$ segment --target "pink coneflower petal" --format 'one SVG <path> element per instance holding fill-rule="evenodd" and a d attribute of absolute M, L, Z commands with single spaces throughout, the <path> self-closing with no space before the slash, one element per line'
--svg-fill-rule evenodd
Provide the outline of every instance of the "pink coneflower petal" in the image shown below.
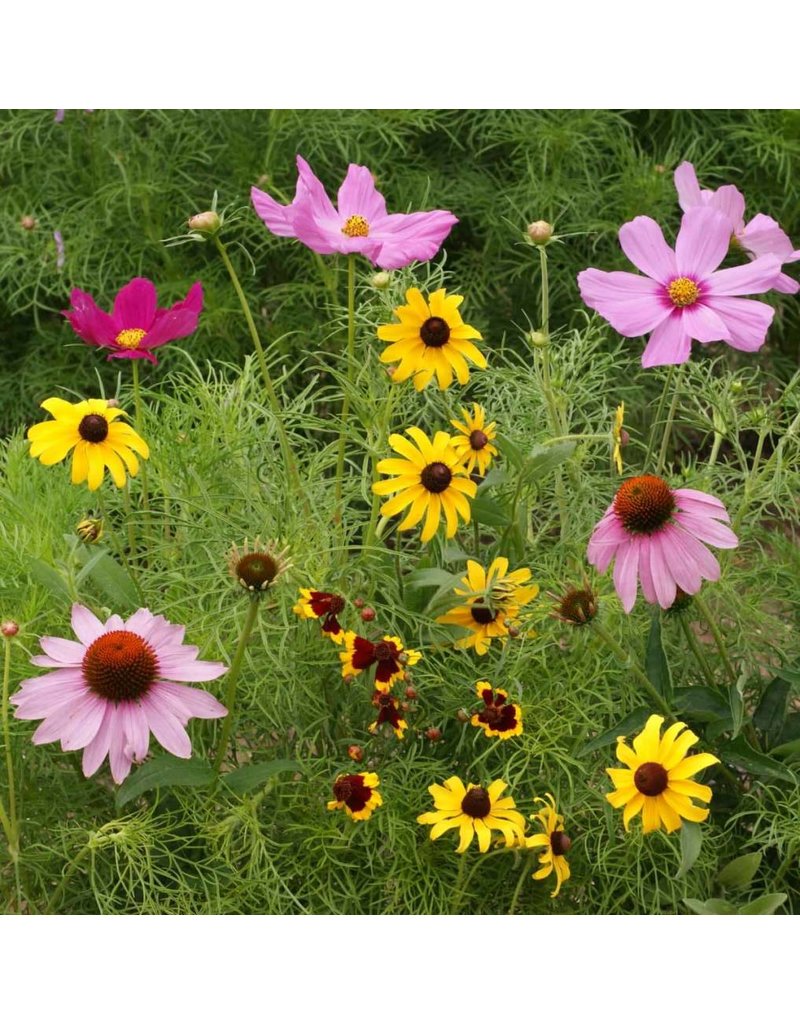
<path fill-rule="evenodd" d="M 702 578 L 714 582 L 720 579 L 721 572 L 719 563 L 714 554 L 705 547 L 703 543 L 690 533 L 685 530 L 678 528 L 677 533 L 680 537 L 680 543 L 682 551 L 689 552 L 687 556 L 691 558 Z M 692 593 L 697 591 L 686 591 Z"/>
<path fill-rule="evenodd" d="M 63 751 L 72 751 L 84 748 L 95 736 L 102 722 L 105 712 L 106 702 L 94 696 L 88 696 L 77 703 L 67 726 L 61 730 L 58 737 L 61 741 Z"/>
<path fill-rule="evenodd" d="M 149 727 L 163 748 L 178 757 L 187 758 L 191 757 L 191 741 L 180 721 L 171 713 L 168 703 L 163 700 L 159 694 L 155 693 L 148 695 L 149 699 L 142 706 L 147 719 Z"/>
<path fill-rule="evenodd" d="M 711 515 L 729 522 L 729 516 L 722 502 L 713 496 L 691 488 L 679 488 L 671 490 L 679 508 L 683 508 L 687 511 L 695 511 L 707 515 Z"/>
<path fill-rule="evenodd" d="M 47 655 L 56 663 L 67 665 L 79 666 L 82 662 L 85 651 L 84 645 L 67 639 L 46 636 L 40 638 L 40 645 Z"/>
<path fill-rule="evenodd" d="M 109 761 L 112 777 L 115 783 L 120 784 L 128 777 L 132 764 L 132 757 L 127 747 L 125 734 L 120 716 L 116 716 L 112 721 L 110 726 Z"/>
<path fill-rule="evenodd" d="M 149 747 L 149 730 L 147 716 L 142 707 L 131 701 L 120 704 L 122 725 L 128 745 L 136 761 L 142 761 L 147 755 Z"/>
<path fill-rule="evenodd" d="M 87 745 L 84 750 L 82 762 L 82 769 L 85 777 L 89 777 L 97 771 L 109 752 L 111 730 L 115 715 L 112 705 L 106 705 L 101 723 L 94 737 Z"/>
<path fill-rule="evenodd" d="M 676 522 L 689 532 L 703 541 L 722 548 L 733 548 L 738 546 L 738 540 L 730 528 L 714 519 L 700 516 L 693 513 L 682 511 L 677 511 L 674 517 Z"/>
<path fill-rule="evenodd" d="M 674 602 L 676 593 L 676 582 L 672 574 L 667 556 L 662 544 L 665 534 L 656 533 L 641 541 L 641 545 L 649 548 L 651 576 L 658 602 L 664 608 L 668 607 Z"/>
<path fill-rule="evenodd" d="M 691 536 L 681 529 L 674 527 L 669 527 L 665 534 L 668 539 L 667 547 L 668 567 L 670 573 L 679 587 L 687 594 L 694 594 L 700 589 L 702 581 L 701 565 L 696 556 L 696 551 L 688 541 Z M 702 544 L 696 542 L 702 551 L 709 554 Z"/>
<path fill-rule="evenodd" d="M 165 679 L 180 682 L 193 682 L 208 681 L 218 678 L 226 669 L 218 663 L 187 660 L 186 655 L 165 656 L 159 653 L 158 660 L 160 675 Z"/>
<path fill-rule="evenodd" d="M 643 594 L 647 602 L 653 604 L 658 603 L 651 567 L 651 553 L 649 545 L 641 545 L 639 557 L 639 576 Z"/>
<path fill-rule="evenodd" d="M 157 293 L 153 282 L 146 278 L 138 277 L 133 279 L 119 291 L 114 302 L 113 319 L 118 331 L 124 329 L 139 329 L 148 331 L 153 324 L 157 306 Z"/>
<path fill-rule="evenodd" d="M 173 682 L 166 681 L 158 687 L 160 693 L 172 699 L 171 707 L 181 707 L 187 718 L 194 717 L 204 719 L 213 719 L 221 717 L 225 713 L 218 700 L 206 691 L 186 687 Z"/>
<path fill-rule="evenodd" d="M 76 603 L 72 605 L 71 618 L 71 623 L 73 630 L 81 643 L 88 646 L 96 639 L 105 632 L 105 627 L 95 615 L 87 608 Z"/>
<path fill-rule="evenodd" d="M 613 574 L 615 588 L 625 611 L 630 612 L 636 600 L 637 579 L 640 539 L 636 537 L 631 539 L 627 545 L 618 551 Z"/>

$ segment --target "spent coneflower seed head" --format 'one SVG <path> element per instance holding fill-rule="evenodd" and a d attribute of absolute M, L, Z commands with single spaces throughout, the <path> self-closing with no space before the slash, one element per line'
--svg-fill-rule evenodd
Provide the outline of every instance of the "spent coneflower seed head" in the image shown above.
<path fill-rule="evenodd" d="M 551 613 L 552 617 L 575 626 L 584 626 L 596 616 L 598 609 L 597 598 L 586 579 L 582 588 L 570 587 L 563 596 L 550 595 L 558 600 Z"/>
<path fill-rule="evenodd" d="M 288 547 L 280 551 L 277 541 L 262 543 L 257 536 L 250 547 L 249 540 L 245 540 L 241 550 L 234 544 L 231 548 L 228 561 L 229 571 L 232 577 L 236 579 L 241 587 L 253 595 L 261 594 L 274 585 L 290 566 L 291 562 L 287 559 Z"/>

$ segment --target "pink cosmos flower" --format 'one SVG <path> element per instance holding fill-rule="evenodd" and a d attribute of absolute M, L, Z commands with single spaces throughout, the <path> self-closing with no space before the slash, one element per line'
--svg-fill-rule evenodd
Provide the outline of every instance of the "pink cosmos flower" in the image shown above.
<path fill-rule="evenodd" d="M 754 352 L 762 346 L 775 311 L 766 303 L 734 296 L 770 290 L 780 274 L 780 261 L 774 255 L 764 255 L 743 266 L 716 271 L 728 251 L 730 228 L 725 216 L 708 206 L 697 206 L 684 213 L 674 252 L 667 244 L 658 223 L 642 215 L 623 225 L 619 232 L 620 245 L 628 258 L 646 277 L 626 272 L 605 272 L 591 267 L 577 276 L 583 302 L 606 318 L 619 333 L 629 338 L 652 332 L 642 358 L 643 367 L 682 363 L 690 358 L 692 338 L 704 343 L 723 340 L 736 349 Z"/>
<path fill-rule="evenodd" d="M 715 556 L 703 545 L 708 544 L 721 548 L 735 548 L 738 544 L 737 536 L 723 523 L 730 519 L 722 503 L 713 496 L 689 488 L 671 489 L 662 478 L 644 474 L 625 481 L 592 533 L 587 552 L 588 561 L 602 574 L 615 559 L 613 578 L 616 591 L 626 612 L 630 612 L 636 600 L 638 578 L 646 601 L 668 608 L 675 602 L 678 587 L 689 596 L 699 591 L 702 579 L 717 581 L 720 576 L 720 567 Z"/>
<path fill-rule="evenodd" d="M 121 289 L 115 299 L 113 313 L 109 314 L 101 310 L 90 295 L 78 289 L 71 291 L 72 310 L 63 311 L 76 333 L 87 343 L 110 349 L 109 359 L 146 359 L 155 365 L 157 361 L 151 350 L 173 340 L 187 336 L 196 329 L 203 302 L 203 289 L 199 281 L 193 284 L 184 300 L 167 309 L 158 309 L 155 285 L 149 279 L 136 277 Z"/>
<path fill-rule="evenodd" d="M 800 250 L 795 250 L 790 239 L 773 218 L 763 214 L 756 214 L 746 225 L 744 221 L 745 199 L 741 192 L 733 185 L 723 186 L 716 190 L 701 189 L 693 165 L 686 160 L 675 170 L 674 179 L 681 207 L 685 212 L 696 206 L 704 205 L 716 210 L 726 217 L 733 242 L 741 247 L 751 259 L 766 255 L 774 255 L 783 263 L 800 261 Z M 800 289 L 800 283 L 782 272 L 773 286 L 775 290 L 788 294 L 796 294 Z"/>
<path fill-rule="evenodd" d="M 108 754 L 113 780 L 119 784 L 128 776 L 133 761 L 141 761 L 148 755 L 150 731 L 164 748 L 181 759 L 191 757 L 191 741 L 184 727 L 191 717 L 217 718 L 226 716 L 227 710 L 211 693 L 178 684 L 212 680 L 228 671 L 222 663 L 197 660 L 198 648 L 183 644 L 185 628 L 141 608 L 126 621 L 114 614 L 104 624 L 85 606 L 73 604 L 71 626 L 79 641 L 52 637 L 39 638 L 44 654 L 32 657 L 33 664 L 54 669 L 45 675 L 24 680 L 10 700 L 16 707 L 16 719 L 44 719 L 32 737 L 35 745 L 60 740 L 64 752 L 83 748 L 83 772 L 88 777 L 96 772 Z"/>
<path fill-rule="evenodd" d="M 338 209 L 331 203 L 322 184 L 302 157 L 297 155 L 298 176 L 294 201 L 285 207 L 256 187 L 251 188 L 251 197 L 256 212 L 272 232 L 282 237 L 295 237 L 314 251 L 324 255 L 335 253 L 359 253 L 383 269 L 399 269 L 416 260 L 429 260 L 438 252 L 445 238 L 458 220 L 451 212 L 439 210 L 406 214 L 387 214 L 385 198 L 376 190 L 372 173 L 364 166 L 350 164 L 345 178 L 338 192 Z"/>

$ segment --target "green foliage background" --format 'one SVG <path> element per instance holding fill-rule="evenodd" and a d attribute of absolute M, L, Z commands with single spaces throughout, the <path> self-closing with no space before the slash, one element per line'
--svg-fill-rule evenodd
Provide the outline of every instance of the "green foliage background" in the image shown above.
<path fill-rule="evenodd" d="M 506 913 L 677 913 L 691 900 L 724 895 L 737 904 L 779 889 L 797 909 L 800 792 L 790 764 L 746 776 L 741 792 L 716 775 L 713 811 L 696 864 L 680 875 L 681 836 L 626 834 L 604 797 L 614 744 L 584 753 L 584 746 L 644 703 L 634 679 L 590 630 L 573 630 L 547 617 L 551 592 L 582 579 L 588 535 L 617 488 L 607 437 L 616 403 L 626 401 L 628 471 L 643 464 L 664 373 L 640 371 L 640 343 L 617 338 L 581 307 L 574 276 L 586 266 L 625 267 L 615 236 L 621 222 L 644 212 L 675 229 L 680 219 L 670 172 L 684 158 L 692 159 L 704 184 L 737 183 L 751 212 L 769 212 L 798 240 L 800 114 L 783 111 L 403 111 L 69 112 L 59 125 L 49 111 L 5 112 L 0 123 L 0 321 L 4 342 L 0 419 L 6 434 L 0 495 L 0 611 L 23 624 L 12 651 L 12 688 L 28 674 L 40 634 L 68 635 L 68 604 L 78 598 L 102 614 L 125 610 L 102 574 L 81 572 L 70 534 L 98 497 L 70 485 L 66 466 L 46 468 L 29 459 L 23 430 L 43 416 L 37 403 L 52 394 L 117 394 L 131 408 L 129 372 L 76 340 L 62 317 L 71 286 L 84 287 L 103 305 L 136 273 L 156 280 L 164 305 L 201 278 L 207 303 L 197 334 L 162 350 L 158 369 L 144 371 L 151 494 L 157 526 L 134 572 L 143 604 L 186 626 L 202 657 L 231 661 L 246 603 L 225 573 L 228 546 L 258 533 L 290 544 L 295 567 L 263 609 L 241 679 L 237 744 L 240 763 L 292 762 L 251 793 L 166 786 L 119 806 L 106 769 L 85 781 L 75 755 L 31 744 L 32 722 L 11 722 L 24 841 L 20 889 L 0 847 L 3 906 L 80 913 Z M 450 649 L 453 632 L 432 622 L 442 598 L 412 584 L 414 571 L 437 564 L 458 575 L 475 542 L 471 529 L 422 550 L 415 530 L 392 548 L 360 549 L 370 504 L 371 455 L 386 452 L 379 421 L 390 382 L 377 368 L 375 333 L 409 285 L 446 286 L 467 295 L 463 315 L 483 331 L 491 364 L 463 390 L 402 392 L 391 425 L 444 429 L 466 400 L 484 402 L 506 438 L 526 454 L 551 439 L 536 361 L 524 334 L 538 319 L 538 266 L 523 227 L 537 217 L 552 220 L 565 241 L 551 248 L 553 380 L 569 431 L 601 438 L 578 446 L 569 463 L 566 515 L 551 472 L 525 491 L 520 513 L 512 473 L 492 486 L 478 544 L 484 563 L 499 552 L 530 568 L 542 589 L 531 620 L 537 632 L 479 658 Z M 674 446 L 666 453 L 672 478 L 722 497 L 737 523 L 742 546 L 720 556 L 724 577 L 706 595 L 737 671 L 748 716 L 776 672 L 799 661 L 798 450 L 796 433 L 781 441 L 800 410 L 797 382 L 798 308 L 796 298 L 772 295 L 779 312 L 764 350 L 752 359 L 723 346 L 697 347 L 682 380 Z M 299 150 L 333 193 L 349 160 L 369 164 L 392 209 L 451 208 L 461 220 L 437 263 L 396 274 L 388 293 L 372 289 L 366 263 L 357 271 L 359 374 L 353 389 L 344 539 L 336 526 L 332 480 L 343 378 L 344 274 L 294 243 L 270 235 L 248 206 L 251 183 L 292 195 Z M 473 780 L 505 777 L 524 814 L 533 811 L 532 796 L 555 793 L 573 839 L 571 880 L 556 903 L 516 853 L 456 858 L 451 834 L 432 844 L 414 818 L 431 806 L 427 786 L 454 773 Z M 299 586 L 314 585 L 362 597 L 377 608 L 377 625 L 427 653 L 413 675 L 419 695 L 405 743 L 369 733 L 369 683 L 343 684 L 335 648 L 290 612 Z M 230 213 L 226 237 L 268 349 L 313 513 L 293 496 L 235 292 L 211 245 L 164 246 L 192 213 L 209 207 L 214 190 Z M 360 743 L 380 776 L 385 805 L 365 824 L 325 810 L 335 774 L 349 769 L 347 744 Z M 494 747 L 455 714 L 473 707 L 474 681 L 482 677 L 508 689 L 524 708 L 524 736 Z M 622 614 L 608 576 L 599 581 L 602 622 L 640 664 L 652 614 L 640 599 L 632 616 Z M 676 687 L 707 682 L 676 618 L 665 617 L 661 628 Z M 102 489 L 112 537 L 124 550 L 128 520 L 144 536 L 136 481 L 132 516 L 108 481 Z M 703 617 L 693 608 L 688 616 L 723 699 L 736 699 Z M 764 858 L 750 886 L 725 890 L 715 876 L 734 857 L 755 851 Z M 213 752 L 218 733 L 211 723 L 192 723 L 197 758 Z M 727 730 L 701 716 L 689 719 L 711 748 Z M 56 268 L 55 229 L 64 237 L 66 263 Z M 430 725 L 442 730 L 441 744 L 424 739 Z M 715 431 L 722 437 L 717 459 L 708 459 Z M 19 226 L 25 214 L 38 220 L 32 232 Z"/>

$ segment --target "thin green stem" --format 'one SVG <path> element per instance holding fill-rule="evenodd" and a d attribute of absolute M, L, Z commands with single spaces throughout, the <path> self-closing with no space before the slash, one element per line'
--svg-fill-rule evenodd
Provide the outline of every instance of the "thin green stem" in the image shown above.
<path fill-rule="evenodd" d="M 260 596 L 252 596 L 250 600 L 246 617 L 240 635 L 237 647 L 232 664 L 227 676 L 225 698 L 224 702 L 228 712 L 223 724 L 223 728 L 214 763 L 215 770 L 219 772 L 226 754 L 233 726 L 237 684 L 244 658 L 246 647 L 258 614 Z"/>
<path fill-rule="evenodd" d="M 473 518 L 473 533 L 474 551 L 476 560 L 481 561 L 480 525 L 477 518 Z"/>
<path fill-rule="evenodd" d="M 751 470 L 745 482 L 742 501 L 731 527 L 734 533 L 737 533 L 748 509 L 757 478 L 765 441 L 768 430 L 763 426 L 759 433 L 756 449 Z"/>
<path fill-rule="evenodd" d="M 667 397 L 675 371 L 675 365 L 670 365 L 665 380 L 662 392 L 653 422 L 652 421 L 647 450 L 645 456 L 643 469 L 646 471 L 650 463 L 651 457 L 654 450 L 656 434 L 665 408 Z"/>
<path fill-rule="evenodd" d="M 800 840 L 797 840 L 790 844 L 789 849 L 786 856 L 781 863 L 773 879 L 772 885 L 777 889 L 783 881 L 784 878 L 796 856 L 800 847 Z"/>
<path fill-rule="evenodd" d="M 17 852 L 19 848 L 19 823 L 17 818 L 14 775 L 8 712 L 11 654 L 11 641 L 9 637 L 4 637 L 4 661 L 2 691 L 2 726 L 7 775 L 9 816 L 16 842 Z"/>
<path fill-rule="evenodd" d="M 691 628 L 689 621 L 684 613 L 678 613 L 678 618 L 686 639 L 687 643 L 692 651 L 704 677 L 710 686 L 716 686 L 715 679 L 707 660 L 700 647 L 697 638 Z"/>
<path fill-rule="evenodd" d="M 694 595 L 693 600 L 696 605 L 705 619 L 713 636 L 725 668 L 727 674 L 731 683 L 735 685 L 737 681 L 737 678 L 727 653 L 725 642 L 720 630 L 705 601 L 699 593 Z"/>
<path fill-rule="evenodd" d="M 714 431 L 714 439 L 711 452 L 707 464 L 706 469 L 712 469 L 716 462 L 722 442 L 724 438 L 722 433 L 718 431 Z"/>
<path fill-rule="evenodd" d="M 144 525 L 145 553 L 144 557 L 145 563 L 151 548 L 151 531 L 149 497 L 148 470 L 146 461 L 142 460 L 141 465 L 141 488 Z M 139 359 L 132 359 L 134 406 L 136 431 L 142 438 L 144 433 L 143 414 L 143 406 L 141 397 Z M 135 547 L 131 552 L 131 557 L 135 557 Z"/>
<path fill-rule="evenodd" d="M 508 911 L 508 915 L 513 916 L 516 910 L 522 888 L 528 876 L 530 870 L 530 866 L 527 862 L 527 858 L 523 858 L 525 862 L 522 869 L 520 876 L 514 891 Z"/>
<path fill-rule="evenodd" d="M 346 371 L 346 386 L 343 397 L 337 458 L 335 492 L 335 521 L 340 522 L 342 518 L 343 481 L 347 430 L 351 395 L 355 371 L 355 254 L 348 254 L 348 280 L 347 284 L 348 310 Z"/>
<path fill-rule="evenodd" d="M 656 475 L 661 475 L 664 470 L 667 452 L 671 436 L 680 393 L 680 384 L 682 377 L 682 366 L 674 378 L 674 390 L 663 434 L 657 463 L 655 471 Z"/>
<path fill-rule="evenodd" d="M 390 384 L 390 388 L 384 403 L 383 415 L 376 440 L 376 451 L 373 456 L 372 477 L 373 485 L 381 478 L 376 465 L 380 462 L 381 445 L 385 443 L 390 427 L 396 387 Z M 384 499 L 373 491 L 371 504 L 370 517 L 363 547 L 368 550 L 375 542 L 375 533 L 377 525 L 380 503 Z"/>
<path fill-rule="evenodd" d="M 283 421 L 283 411 L 270 374 L 263 348 L 249 304 L 235 269 L 224 244 L 219 237 L 215 235 L 214 242 L 225 266 L 238 297 L 256 353 L 269 403 L 274 415 L 284 461 L 296 491 L 303 501 L 306 513 L 310 516 L 312 512 L 309 500 L 303 487 L 295 459 Z"/>
<path fill-rule="evenodd" d="M 458 913 L 463 894 L 465 875 L 465 854 L 460 854 L 458 872 L 450 907 L 450 913 L 454 915 Z"/>
<path fill-rule="evenodd" d="M 645 673 L 635 664 L 631 658 L 595 618 L 592 622 L 593 630 L 605 643 L 615 655 L 621 664 L 625 666 L 636 678 L 643 688 L 654 702 L 668 717 L 672 719 L 672 712 L 664 697 L 657 691 Z"/>
<path fill-rule="evenodd" d="M 60 882 L 54 891 L 45 909 L 45 915 L 53 914 L 60 902 L 67 884 L 70 880 L 80 864 L 92 848 L 92 842 L 96 835 L 92 833 L 89 838 L 89 840 L 86 844 L 69 864 Z"/>
<path fill-rule="evenodd" d="M 112 526 L 101 491 L 98 491 L 98 504 L 105 531 L 111 539 L 111 543 L 117 556 L 126 569 L 135 586 L 141 602 L 145 604 L 144 597 L 134 560 L 134 554 L 132 550 L 130 560 L 126 554 L 122 545 L 119 541 L 117 532 Z"/>

